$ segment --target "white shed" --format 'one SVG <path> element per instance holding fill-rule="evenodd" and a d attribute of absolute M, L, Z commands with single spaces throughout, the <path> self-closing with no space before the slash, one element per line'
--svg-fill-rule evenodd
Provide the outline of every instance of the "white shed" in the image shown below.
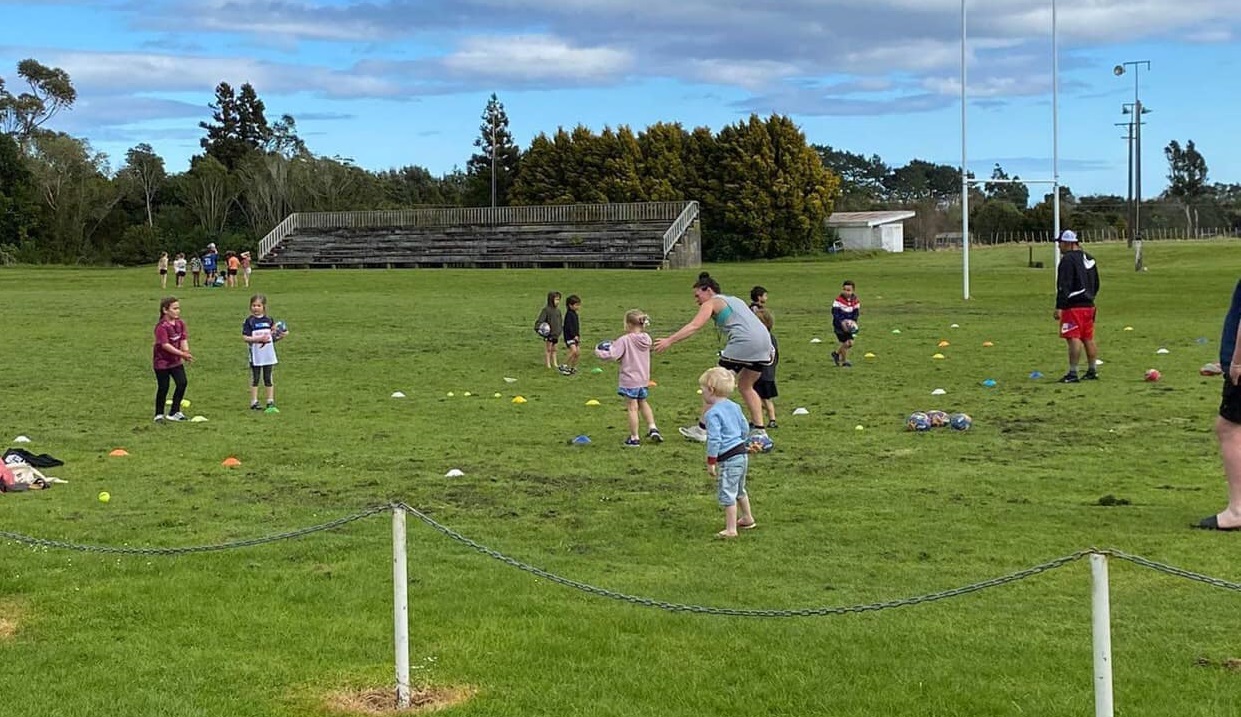
<path fill-rule="evenodd" d="M 845 249 L 858 250 L 870 250 L 879 249 L 891 252 L 902 252 L 904 247 L 903 222 L 916 216 L 916 212 L 907 210 L 894 211 L 844 212 L 835 213 L 829 216 L 826 225 L 835 230 Z"/>

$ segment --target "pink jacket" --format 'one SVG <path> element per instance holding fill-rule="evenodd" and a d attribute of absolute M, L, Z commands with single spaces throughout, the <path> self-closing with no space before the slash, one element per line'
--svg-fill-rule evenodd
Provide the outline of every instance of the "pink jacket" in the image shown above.
<path fill-rule="evenodd" d="M 602 360 L 619 360 L 619 374 L 618 387 L 623 388 L 647 388 L 650 378 L 650 352 L 653 342 L 649 334 L 642 332 L 625 334 L 612 342 L 610 348 L 605 351 L 596 348 L 596 356 Z"/>

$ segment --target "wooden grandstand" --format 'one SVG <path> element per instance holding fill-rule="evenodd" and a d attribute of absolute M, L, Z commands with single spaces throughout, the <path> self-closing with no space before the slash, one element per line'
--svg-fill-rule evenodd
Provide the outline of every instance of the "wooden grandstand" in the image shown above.
<path fill-rule="evenodd" d="M 701 244 L 697 201 L 612 204 L 570 205 L 303 213 L 291 214 L 260 242 L 258 262 L 261 266 L 301 268 L 418 268 L 426 267 L 511 268 L 571 267 L 648 269 L 694 267 L 701 263 Z"/>

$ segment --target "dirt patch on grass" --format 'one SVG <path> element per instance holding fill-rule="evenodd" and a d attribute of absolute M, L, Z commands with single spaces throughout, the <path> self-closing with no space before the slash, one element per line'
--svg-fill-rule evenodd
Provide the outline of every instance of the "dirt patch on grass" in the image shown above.
<path fill-rule="evenodd" d="M 4 618 L 0 618 L 0 641 L 9 640 L 16 634 L 18 627 L 16 619 Z"/>
<path fill-rule="evenodd" d="M 14 638 L 19 629 L 23 611 L 20 604 L 9 601 L 0 601 L 0 642 L 8 641 Z"/>
<path fill-rule="evenodd" d="M 430 713 L 461 704 L 473 697 L 476 691 L 472 686 L 452 686 L 450 687 L 424 687 L 411 690 L 410 707 L 403 709 L 398 709 L 395 689 L 391 687 L 343 691 L 327 695 L 326 706 L 330 710 L 339 714 L 373 716 L 400 714 L 405 715 Z"/>

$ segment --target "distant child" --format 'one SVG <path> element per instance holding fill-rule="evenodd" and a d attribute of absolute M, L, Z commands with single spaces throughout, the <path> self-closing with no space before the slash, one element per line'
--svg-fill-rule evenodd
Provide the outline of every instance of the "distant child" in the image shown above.
<path fill-rule="evenodd" d="M 562 317 L 558 307 L 561 299 L 561 292 L 548 292 L 547 303 L 540 312 L 535 322 L 535 331 L 541 335 L 545 342 L 545 362 L 547 368 L 558 368 L 557 345 L 562 332 Z M 547 323 L 546 333 L 540 332 L 540 326 Z"/>
<path fill-rule="evenodd" d="M 169 256 L 167 252 L 162 252 L 158 262 L 158 271 L 161 283 L 161 288 L 166 288 L 166 282 L 169 269 Z M 180 286 L 179 282 L 177 285 Z"/>
<path fill-rule="evenodd" d="M 185 274 L 186 274 L 186 261 L 183 253 L 178 253 L 173 263 L 173 265 L 175 276 L 175 285 L 179 288 L 183 286 Z"/>
<path fill-rule="evenodd" d="M 250 285 L 250 278 L 252 270 L 251 263 L 251 254 L 249 251 L 245 251 L 240 254 L 242 275 L 244 280 L 244 285 L 247 289 Z"/>
<path fill-rule="evenodd" d="M 237 287 L 237 278 L 240 268 L 240 260 L 234 251 L 228 251 L 226 255 L 227 275 L 227 286 L 232 287 Z"/>
<path fill-rule="evenodd" d="M 179 422 L 187 420 L 181 410 L 181 406 L 187 386 L 187 380 L 184 365 L 193 361 L 188 342 L 188 333 L 181 317 L 181 307 L 176 297 L 164 297 L 160 303 L 160 317 L 154 330 L 153 367 L 157 382 L 154 422 L 161 423 L 166 420 Z M 169 413 L 165 417 L 165 407 L 170 380 L 175 386 Z"/>
<path fill-rule="evenodd" d="M 767 300 L 767 291 L 764 287 L 755 285 L 751 290 L 750 295 L 751 300 L 750 309 L 757 313 L 758 309 L 765 308 Z"/>
<path fill-rule="evenodd" d="M 250 314 L 243 323 L 242 331 L 243 339 L 248 345 L 251 375 L 250 396 L 252 410 L 263 410 L 258 400 L 258 384 L 261 377 L 266 389 L 266 411 L 270 413 L 278 413 L 274 400 L 273 367 L 278 363 L 274 343 L 287 335 L 287 330 L 280 330 L 272 319 L 266 313 L 267 298 L 261 294 L 256 294 L 250 298 Z"/>
<path fill-rule="evenodd" d="M 832 304 L 833 330 L 839 343 L 838 349 L 830 354 L 836 366 L 851 367 L 851 363 L 848 359 L 848 351 L 852 348 L 857 330 L 857 322 L 860 315 L 860 302 L 855 292 L 855 284 L 847 279 L 842 285 L 842 291 Z M 852 322 L 846 325 L 845 321 Z"/>
<path fill-rule="evenodd" d="M 707 431 L 707 472 L 718 479 L 718 499 L 725 512 L 725 529 L 716 534 L 721 538 L 736 538 L 739 529 L 751 529 L 757 526 L 752 513 L 746 486 L 748 467 L 748 436 L 749 424 L 740 407 L 728 398 L 736 387 L 736 378 L 731 371 L 719 366 L 708 369 L 700 376 L 699 381 L 704 400 L 709 406 L 704 415 Z"/>
<path fill-rule="evenodd" d="M 206 280 L 206 286 L 213 286 L 215 283 L 217 268 L 218 252 L 214 243 L 210 243 L 205 253 L 202 258 L 203 267 Z"/>
<path fill-rule="evenodd" d="M 192 256 L 189 261 L 189 269 L 193 279 L 193 287 L 200 287 L 200 276 L 203 267 L 201 260 L 198 256 Z"/>
<path fill-rule="evenodd" d="M 577 368 L 580 358 L 580 325 L 578 311 L 581 305 L 580 297 L 571 294 L 566 301 L 566 311 L 563 324 L 564 340 L 569 353 L 565 365 L 560 367 L 560 372 L 565 375 L 572 375 L 577 373 Z"/>
<path fill-rule="evenodd" d="M 614 341 L 600 344 L 595 351 L 597 357 L 604 360 L 618 360 L 620 369 L 617 393 L 626 398 L 630 434 L 624 444 L 628 448 L 642 445 L 638 434 L 640 411 L 648 427 L 647 439 L 659 444 L 664 440 L 658 429 L 648 400 L 650 377 L 650 352 L 653 342 L 645 330 L 649 323 L 649 317 L 641 311 L 635 309 L 627 312 L 625 316 L 626 333 Z"/>
<path fill-rule="evenodd" d="M 771 332 L 774 321 L 774 316 L 768 308 L 760 308 L 755 311 L 756 315 L 768 330 L 770 334 L 774 352 L 772 362 L 763 368 L 760 378 L 755 384 L 755 390 L 762 401 L 762 406 L 766 416 L 766 425 L 768 429 L 778 428 L 774 400 L 778 395 L 776 380 L 776 371 L 779 360 L 779 353 L 777 337 Z"/>

